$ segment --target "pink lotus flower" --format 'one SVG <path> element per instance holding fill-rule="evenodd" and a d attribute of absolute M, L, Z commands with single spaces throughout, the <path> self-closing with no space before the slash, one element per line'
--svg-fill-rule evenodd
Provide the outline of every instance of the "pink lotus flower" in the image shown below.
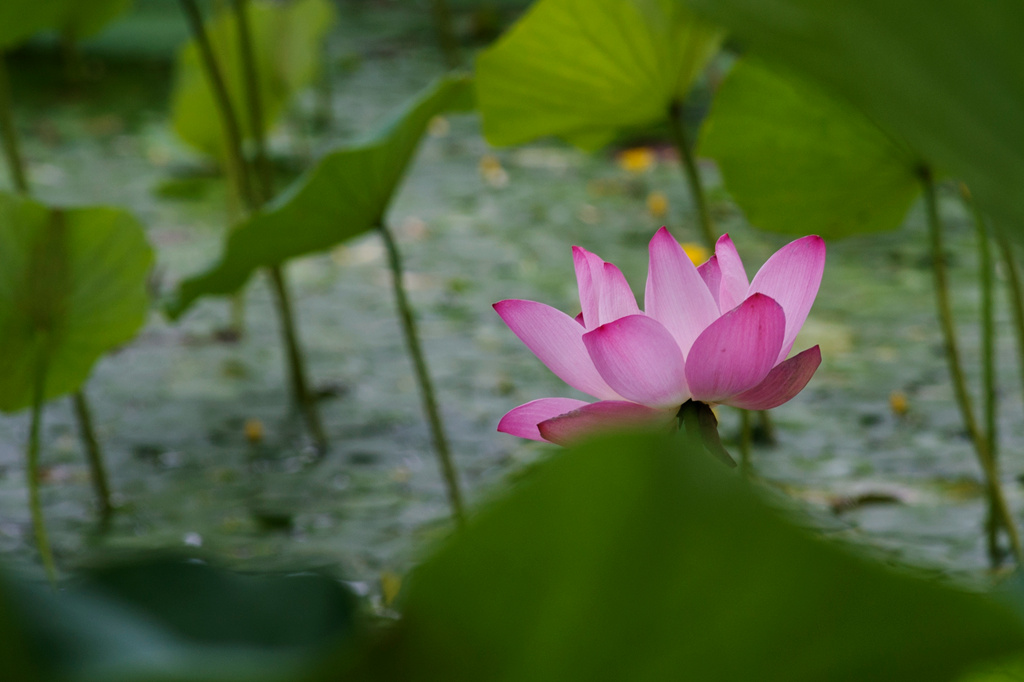
<path fill-rule="evenodd" d="M 749 282 L 739 255 L 727 234 L 718 239 L 714 256 L 697 268 L 666 228 L 661 228 L 650 242 L 644 312 L 640 310 L 620 269 L 580 247 L 572 247 L 582 312 L 576 319 L 540 302 L 507 299 L 493 306 L 508 326 L 549 369 L 570 386 L 599 399 L 594 403 L 568 398 L 541 398 L 515 408 L 502 417 L 497 430 L 524 438 L 565 444 L 595 431 L 632 426 L 673 424 L 682 404 L 690 400 L 757 410 L 771 409 L 788 401 L 803 389 L 822 361 L 818 345 L 787 359 L 819 288 L 825 260 L 825 245 L 818 235 L 797 239 L 776 252 Z"/>

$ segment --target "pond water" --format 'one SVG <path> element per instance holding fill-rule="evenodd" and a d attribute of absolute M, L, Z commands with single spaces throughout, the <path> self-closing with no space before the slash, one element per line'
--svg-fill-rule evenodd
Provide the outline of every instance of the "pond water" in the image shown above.
<path fill-rule="evenodd" d="M 404 573 L 424 548 L 448 531 L 446 500 L 396 317 L 383 248 L 373 235 L 290 265 L 301 332 L 333 449 L 314 464 L 288 397 L 279 333 L 268 286 L 257 277 L 246 292 L 246 334 L 234 343 L 217 339 L 231 315 L 226 300 L 205 300 L 175 325 L 155 310 L 136 341 L 99 362 L 88 387 L 119 511 L 105 534 L 96 528 L 91 491 L 68 400 L 55 401 L 45 410 L 43 500 L 58 563 L 66 569 L 111 551 L 158 547 L 198 547 L 243 568 L 322 568 L 372 586 L 384 573 Z M 683 242 L 698 236 L 682 175 L 666 151 L 650 169 L 636 173 L 619 167 L 612 152 L 586 155 L 553 140 L 502 151 L 488 148 L 474 116 L 456 116 L 432 126 L 388 216 L 406 260 L 408 285 L 465 490 L 473 504 L 498 491 L 553 449 L 494 432 L 502 413 L 531 398 L 573 394 L 532 356 L 492 311 L 491 303 L 504 298 L 532 298 L 575 314 L 577 307 L 570 246 L 578 243 L 620 266 L 638 293 L 646 275 L 647 241 L 663 223 Z M 975 572 L 986 566 L 980 474 L 949 389 L 934 305 L 923 215 L 918 206 L 897 233 L 831 242 L 824 282 L 796 349 L 820 343 L 824 362 L 807 390 L 773 413 L 777 444 L 754 446 L 753 463 L 766 488 L 788 492 L 827 531 L 875 547 L 885 556 L 947 571 Z M 143 220 L 158 254 L 155 281 L 163 292 L 216 257 L 229 210 L 225 184 L 175 139 L 165 116 L 172 69 L 165 61 L 128 61 L 90 51 L 91 77 L 74 87 L 62 81 L 59 64 L 32 52 L 12 60 L 17 116 L 36 193 L 50 201 L 126 204 Z M 284 175 L 373 125 L 443 70 L 429 33 L 396 8 L 346 14 L 330 46 L 329 86 L 304 96 L 271 141 Z M 27 414 L 0 418 L 0 558 L 30 568 L 35 560 L 24 483 Z M 976 255 L 969 218 L 951 191 L 942 197 L 962 346 L 976 394 L 978 371 Z M 1011 503 L 1019 508 L 1024 431 L 1014 341 L 1000 297 L 1000 419 L 1005 479 Z M 718 229 L 732 234 L 751 273 L 789 237 L 755 231 L 725 194 L 712 163 L 702 163 Z M 667 195 L 669 210 L 661 219 L 650 214 L 645 199 L 652 190 Z M 723 436 L 735 448 L 737 413 L 722 409 Z M 890 406 L 894 392 L 906 396 L 906 413 Z M 331 116 L 326 128 L 311 123 L 327 106 Z M 262 427 L 262 440 L 246 439 L 255 421 Z"/>

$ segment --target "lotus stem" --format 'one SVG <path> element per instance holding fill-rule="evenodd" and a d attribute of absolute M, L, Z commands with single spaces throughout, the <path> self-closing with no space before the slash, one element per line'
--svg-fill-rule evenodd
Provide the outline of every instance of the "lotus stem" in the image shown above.
<path fill-rule="evenodd" d="M 382 220 L 377 225 L 386 248 L 392 273 L 396 304 L 406 343 L 417 378 L 423 409 L 430 426 L 435 451 L 437 455 L 453 516 L 458 526 L 462 527 L 465 523 L 464 506 L 455 465 L 451 454 L 426 361 L 420 342 L 411 306 L 406 295 L 403 282 L 403 268 L 400 253 L 392 234 Z"/>
<path fill-rule="evenodd" d="M 204 26 L 201 13 L 195 0 L 180 0 L 180 2 L 199 52 L 200 59 L 207 77 L 225 135 L 228 155 L 237 164 L 239 189 L 243 201 L 251 208 L 255 207 L 256 203 L 242 147 L 242 138 L 237 118 L 223 77 Z"/>
<path fill-rule="evenodd" d="M 289 293 L 283 270 L 279 265 L 267 268 L 276 296 L 275 300 L 286 348 L 286 355 L 292 386 L 293 395 L 304 417 L 318 453 L 322 455 L 328 450 L 329 443 L 321 421 L 315 398 L 310 391 L 306 377 L 305 360 L 300 345 Z"/>
<path fill-rule="evenodd" d="M 239 36 L 239 46 L 245 85 L 247 107 L 249 116 L 250 131 L 254 142 L 254 164 L 261 191 L 259 201 L 260 206 L 273 197 L 272 176 L 271 169 L 266 151 L 264 135 L 264 118 L 260 96 L 259 81 L 248 16 L 248 0 L 233 0 L 233 8 Z"/>
<path fill-rule="evenodd" d="M 1021 375 L 1022 393 L 1024 395 L 1024 288 L 1012 245 L 1003 232 L 999 228 L 995 229 L 996 240 L 1001 252 L 1002 260 L 1007 276 L 1007 285 L 1011 310 L 1013 317 L 1018 354 L 1018 362 Z"/>
<path fill-rule="evenodd" d="M 90 471 L 90 476 L 100 512 L 101 523 L 105 525 L 109 522 L 113 511 L 107 474 L 101 449 L 93 427 L 91 410 L 83 388 L 73 394 L 72 401 L 79 427 L 79 432 L 83 447 L 86 453 Z"/>
<path fill-rule="evenodd" d="M 689 142 L 682 116 L 683 107 L 681 101 L 676 100 L 670 106 L 668 114 L 668 121 L 674 144 L 682 164 L 684 175 L 688 185 L 691 197 L 697 209 L 701 234 L 707 248 L 713 253 L 716 245 L 716 239 L 715 232 L 708 208 L 699 172 Z"/>
<path fill-rule="evenodd" d="M 985 477 L 990 506 L 998 515 L 1009 539 L 1018 566 L 1024 561 L 1024 557 L 1015 520 L 1009 507 L 999 480 L 998 467 L 988 443 L 976 421 L 960 360 L 949 294 L 949 288 L 944 257 L 944 250 L 934 181 L 930 169 L 923 167 L 918 172 L 923 185 L 928 228 L 933 260 L 934 282 L 938 315 L 943 335 L 947 361 L 956 400 L 966 430 L 972 442 Z M 993 568 L 998 564 L 994 560 Z"/>
<path fill-rule="evenodd" d="M 57 573 L 40 502 L 39 477 L 40 436 L 45 395 L 46 376 L 48 369 L 45 351 L 47 335 L 43 332 L 37 332 L 37 347 L 41 349 L 36 364 L 30 431 L 27 453 L 27 484 L 29 496 L 29 505 L 37 547 L 48 579 L 52 586 L 56 587 Z"/>
<path fill-rule="evenodd" d="M 689 436 L 700 439 L 706 450 L 727 465 L 733 468 L 737 466 L 735 461 L 722 444 L 717 426 L 717 418 L 710 406 L 705 403 L 691 400 L 687 400 L 680 408 L 677 417 L 680 425 Z"/>
<path fill-rule="evenodd" d="M 978 247 L 978 271 L 981 296 L 981 319 L 980 323 L 982 374 L 982 411 L 985 437 L 993 464 L 998 467 L 999 457 L 997 421 L 997 385 L 995 373 L 995 356 L 996 334 L 994 315 L 994 267 L 988 230 L 985 219 L 965 186 L 961 184 L 961 194 L 973 215 Z M 997 511 L 990 502 L 986 525 L 988 553 L 993 566 L 1000 561 L 1003 553 L 998 544 L 1000 521 Z"/>
<path fill-rule="evenodd" d="M 750 411 L 741 409 L 740 414 L 740 471 L 745 477 L 749 477 L 752 473 L 752 463 L 751 459 L 752 453 L 752 420 Z"/>
<path fill-rule="evenodd" d="M 181 0 L 182 5 L 211 86 L 226 137 L 228 155 L 238 169 L 236 175 L 242 200 L 250 212 L 258 210 L 272 192 L 262 137 L 262 113 L 258 92 L 258 84 L 244 0 L 236 0 L 234 6 L 238 26 L 247 93 L 246 98 L 256 144 L 266 171 L 260 171 L 261 186 L 259 195 L 253 190 L 250 169 L 243 152 L 241 131 L 239 121 L 204 26 L 201 14 L 195 0 Z M 299 341 L 289 289 L 281 266 L 267 267 L 275 294 L 275 300 L 286 348 L 286 361 L 291 380 L 293 398 L 302 412 L 317 450 L 321 454 L 326 452 L 328 444 L 314 397 L 310 391 L 306 375 L 304 356 Z"/>
<path fill-rule="evenodd" d="M 29 194 L 29 187 L 20 150 L 18 138 L 13 119 L 13 109 L 9 76 L 6 64 L 6 55 L 0 50 L 0 135 L 2 139 L 4 154 L 13 186 L 18 193 L 25 195 Z"/>

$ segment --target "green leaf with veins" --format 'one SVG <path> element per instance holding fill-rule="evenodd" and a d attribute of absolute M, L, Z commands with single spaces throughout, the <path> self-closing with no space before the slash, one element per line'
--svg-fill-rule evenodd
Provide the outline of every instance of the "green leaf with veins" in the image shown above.
<path fill-rule="evenodd" d="M 721 43 L 722 33 L 695 19 L 673 0 L 541 0 L 493 46 L 477 58 L 477 89 L 485 137 L 494 145 L 515 145 L 548 135 L 559 136 L 583 148 L 595 149 L 609 142 L 620 129 L 665 120 L 672 102 L 683 99 Z"/>
<path fill-rule="evenodd" d="M 42 360 L 47 368 L 45 396 L 50 399 L 79 389 L 99 356 L 132 338 L 145 321 L 149 303 L 146 282 L 153 255 L 140 225 L 129 212 L 115 207 L 50 208 L 38 202 L 6 193 L 0 193 L 0 330 L 0 411 L 15 411 L 31 405 L 34 373 Z"/>
<path fill-rule="evenodd" d="M 754 226 L 772 231 L 796 234 L 815 233 L 827 238 L 897 229 L 921 191 L 917 157 L 853 108 L 821 91 L 818 87 L 790 74 L 745 58 L 736 63 L 717 93 L 711 111 L 702 128 L 700 148 L 703 155 L 717 160 L 726 187 Z"/>

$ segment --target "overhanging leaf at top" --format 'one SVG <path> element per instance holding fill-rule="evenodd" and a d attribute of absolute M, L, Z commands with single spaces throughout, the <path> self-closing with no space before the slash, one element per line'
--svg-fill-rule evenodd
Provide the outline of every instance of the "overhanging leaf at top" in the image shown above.
<path fill-rule="evenodd" d="M 515 145 L 548 135 L 560 136 L 584 148 L 597 148 L 611 140 L 617 130 L 665 119 L 672 101 L 682 100 L 721 42 L 721 32 L 695 19 L 672 0 L 540 0 L 495 45 L 478 56 L 476 71 L 478 97 L 485 137 L 494 145 Z"/>
<path fill-rule="evenodd" d="M 254 271 L 262 267 L 279 265 L 292 258 L 326 249 L 373 229 L 382 218 L 431 118 L 445 111 L 464 111 L 472 108 L 472 85 L 469 77 L 449 76 L 437 81 L 422 92 L 383 127 L 360 143 L 342 146 L 327 154 L 262 211 L 256 213 L 228 233 L 220 259 L 207 270 L 183 281 L 166 308 L 172 318 L 180 317 L 200 296 L 230 294 L 242 287 Z"/>
<path fill-rule="evenodd" d="M 878 126 L 907 141 L 913 149 L 968 185 L 980 204 L 1008 227 L 1019 232 L 1024 222 L 1024 201 L 1020 200 L 1024 179 L 1024 56 L 1021 46 L 1021 28 L 1024 24 L 1024 4 L 1016 0 L 991 0 L 980 4 L 955 0 L 842 0 L 834 3 L 815 0 L 686 0 L 685 4 L 729 30 L 750 51 L 805 76 L 864 111 Z"/>
<path fill-rule="evenodd" d="M 660 682 L 667 680 L 790 682 L 891 682 L 952 680 L 969 665 L 1024 648 L 1022 625 L 1011 609 L 983 596 L 893 570 L 808 534 L 770 509 L 747 484 L 700 451 L 665 438 L 639 436 L 604 440 L 561 454 L 544 463 L 502 500 L 480 511 L 469 525 L 412 574 L 401 606 L 402 617 L 344 679 L 465 682 L 483 680 L 506 682 L 617 680 Z"/>
<path fill-rule="evenodd" d="M 153 256 L 140 225 L 128 211 L 111 207 L 51 209 L 39 202 L 0 192 L 0 331 L 0 411 L 16 411 L 32 404 L 35 371 L 42 359 L 46 366 L 46 399 L 53 398 L 79 389 L 99 356 L 132 338 L 145 321 L 149 300 L 145 282 Z"/>
<path fill-rule="evenodd" d="M 858 111 L 832 98 L 808 82 L 746 58 L 735 64 L 716 95 L 711 112 L 703 124 L 700 145 L 702 154 L 716 160 L 726 187 L 754 226 L 778 232 L 839 237 L 898 228 L 921 189 L 916 156 L 884 133 Z"/>
<path fill-rule="evenodd" d="M 313 81 L 321 61 L 323 40 L 334 19 L 333 6 L 326 0 L 298 0 L 287 3 L 259 0 L 248 3 L 248 16 L 259 86 L 265 132 L 277 122 L 291 96 Z M 194 39 L 185 44 L 178 54 L 175 85 L 172 95 L 172 126 L 181 138 L 196 149 L 210 156 L 219 157 L 224 147 L 219 114 Z M 236 20 L 229 3 L 224 3 L 224 8 L 205 23 L 206 31 L 244 137 L 252 138 L 252 129 L 245 94 L 244 70 L 242 66 Z"/>

